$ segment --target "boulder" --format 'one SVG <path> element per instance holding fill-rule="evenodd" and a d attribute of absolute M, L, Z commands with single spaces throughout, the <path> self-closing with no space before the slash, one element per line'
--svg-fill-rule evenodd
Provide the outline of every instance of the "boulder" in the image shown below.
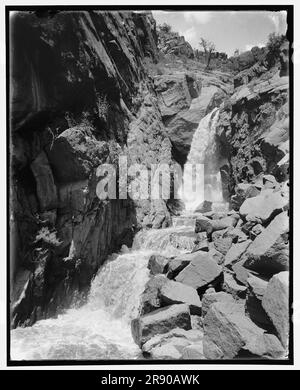
<path fill-rule="evenodd" d="M 247 287 L 238 283 L 237 282 L 232 275 L 226 272 L 224 275 L 223 290 L 230 294 L 236 299 L 245 299 L 246 297 Z"/>
<path fill-rule="evenodd" d="M 203 216 L 199 216 L 196 218 L 195 227 L 195 231 L 196 233 L 209 231 L 211 230 L 212 232 L 212 221 L 210 218 Z"/>
<path fill-rule="evenodd" d="M 220 292 L 208 292 L 208 289 L 203 296 L 202 299 L 202 314 L 203 318 L 204 318 L 208 311 L 211 305 L 217 302 L 225 302 L 234 303 L 235 301 L 231 294 L 222 291 Z"/>
<path fill-rule="evenodd" d="M 212 234 L 212 239 L 215 249 L 219 252 L 224 255 L 226 255 L 230 248 L 232 244 L 232 237 L 228 236 L 226 236 L 226 230 L 221 230 L 213 233 Z"/>
<path fill-rule="evenodd" d="M 252 275 L 250 275 L 247 281 L 248 287 L 248 291 L 246 299 L 246 311 L 248 315 L 254 323 L 270 332 L 274 333 L 274 328 L 271 322 L 262 306 L 262 299 L 267 287 L 268 282 L 262 278 Z"/>
<path fill-rule="evenodd" d="M 263 232 L 264 228 L 261 224 L 257 224 L 253 226 L 250 231 L 249 234 L 250 239 L 253 240 L 261 233 Z"/>
<path fill-rule="evenodd" d="M 166 333 L 170 331 L 171 329 L 180 328 L 187 330 L 191 329 L 191 321 L 189 309 L 188 305 L 184 304 L 177 304 L 162 308 L 154 311 L 150 313 L 132 320 L 131 324 L 131 328 L 134 341 L 140 346 L 141 346 L 147 341 L 158 334 Z"/>
<path fill-rule="evenodd" d="M 147 314 L 148 313 L 159 308 L 161 306 L 159 294 L 161 288 L 168 280 L 166 276 L 161 274 L 157 274 L 149 280 L 146 284 L 145 289 L 142 295 L 141 300 L 141 315 Z"/>
<path fill-rule="evenodd" d="M 241 262 L 236 263 L 232 266 L 232 270 L 237 281 L 244 285 L 247 285 L 247 281 L 249 276 L 249 272 L 243 265 L 243 261 L 239 261 Z"/>
<path fill-rule="evenodd" d="M 199 251 L 203 251 L 208 252 L 209 250 L 209 244 L 207 240 L 203 240 L 205 241 L 201 241 L 198 243 L 196 243 L 191 253 L 193 253 Z"/>
<path fill-rule="evenodd" d="M 209 253 L 212 258 L 218 265 L 222 265 L 224 262 L 224 255 L 215 248 L 213 243 L 210 243 L 209 248 Z"/>
<path fill-rule="evenodd" d="M 235 194 L 231 198 L 231 204 L 234 210 L 238 211 L 245 200 L 245 199 L 254 197 L 260 194 L 259 188 L 258 190 L 254 185 L 247 183 L 240 183 L 236 186 L 235 190 Z"/>
<path fill-rule="evenodd" d="M 285 351 L 280 342 L 278 338 L 274 334 L 264 333 L 258 337 L 253 339 L 251 342 L 251 339 L 244 349 L 254 356 L 261 357 L 265 359 L 281 359 L 285 358 Z"/>
<path fill-rule="evenodd" d="M 279 343 L 276 343 L 276 338 L 270 337 L 264 333 L 264 330 L 255 325 L 245 314 L 243 305 L 236 303 L 222 302 L 224 303 L 214 303 L 206 315 L 203 322 L 204 330 L 203 346 L 204 356 L 208 359 L 229 359 L 238 358 L 242 356 L 268 358 L 277 358 L 283 356 L 283 350 Z"/>
<path fill-rule="evenodd" d="M 217 264 L 210 256 L 209 253 L 203 252 L 204 256 L 202 255 L 197 257 L 193 260 L 176 276 L 175 280 L 190 286 L 196 289 L 201 292 L 204 288 L 208 286 L 209 284 L 216 285 L 220 282 L 222 274 L 222 267 Z M 196 254 L 203 254 L 200 252 L 196 252 Z"/>
<path fill-rule="evenodd" d="M 266 291 L 268 283 L 266 280 L 261 278 L 254 275 L 249 275 L 248 280 L 247 278 L 247 283 L 249 287 L 249 290 L 252 292 L 255 297 L 261 301 Z"/>
<path fill-rule="evenodd" d="M 217 231 L 236 226 L 239 218 L 239 215 L 235 214 L 219 219 L 215 220 L 212 221 L 212 231 Z"/>
<path fill-rule="evenodd" d="M 251 243 L 251 240 L 248 240 L 240 243 L 232 244 L 232 245 L 226 254 L 225 257 L 224 265 L 228 267 L 231 267 L 240 260 L 241 257 Z"/>
<path fill-rule="evenodd" d="M 235 227 L 239 218 L 240 217 L 236 214 L 232 214 L 234 215 L 227 216 L 219 219 L 213 219 L 213 220 L 209 218 L 204 216 L 200 216 L 196 218 L 196 224 L 195 231 L 198 232 L 206 231 L 209 235 L 210 234 L 215 231 L 223 230 L 230 227 Z"/>
<path fill-rule="evenodd" d="M 204 200 L 195 210 L 195 212 L 204 213 L 211 212 L 212 210 L 212 202 L 210 201 Z"/>
<path fill-rule="evenodd" d="M 278 336 L 284 346 L 286 347 L 288 343 L 289 329 L 289 272 L 281 272 L 273 276 L 270 280 L 267 286 L 266 291 L 263 296 L 262 301 L 262 305 L 268 316 L 271 320 L 278 334 Z"/>
<path fill-rule="evenodd" d="M 245 223 L 241 225 L 241 229 L 244 234 L 248 236 L 250 236 L 252 228 L 259 223 L 256 222 L 258 221 L 249 221 L 245 222 Z"/>
<path fill-rule="evenodd" d="M 247 240 L 248 238 L 247 236 L 240 228 L 236 227 L 234 228 L 230 228 L 226 229 L 226 231 L 224 235 L 226 237 L 231 237 L 233 243 L 241 243 Z"/>
<path fill-rule="evenodd" d="M 287 212 L 283 212 L 275 217 L 274 219 L 267 227 L 249 246 L 245 254 L 245 259 L 244 266 L 249 269 L 269 275 L 282 271 L 287 270 L 289 266 L 289 253 L 288 236 L 289 224 Z"/>
<path fill-rule="evenodd" d="M 186 360 L 200 360 L 205 359 L 203 352 L 203 342 L 199 342 L 201 343 L 196 343 L 188 346 L 184 348 L 182 354 L 181 359 Z"/>
<path fill-rule="evenodd" d="M 202 343 L 203 332 L 199 330 L 187 330 L 176 328 L 164 334 L 159 334 L 153 337 L 144 344 L 143 343 L 142 350 L 144 355 L 153 359 L 180 359 L 186 347 L 194 345 L 198 345 Z"/>
<path fill-rule="evenodd" d="M 205 258 L 207 257 L 207 253 L 200 251 L 195 252 L 183 254 L 176 257 L 170 260 L 168 264 L 168 272 L 167 274 L 168 278 L 172 279 L 176 277 L 191 261 L 196 260 L 201 258 Z"/>
<path fill-rule="evenodd" d="M 262 180 L 263 184 L 265 189 L 273 189 L 277 187 L 279 183 L 277 181 L 273 175 L 267 174 L 268 175 L 263 175 Z"/>
<path fill-rule="evenodd" d="M 284 196 L 279 192 L 274 192 L 270 189 L 264 191 L 258 196 L 246 199 L 240 208 L 240 215 L 248 221 L 252 221 L 254 220 L 261 221 L 264 223 L 268 222 L 271 218 L 280 213 L 284 207 L 288 205 L 288 198 Z"/>
<path fill-rule="evenodd" d="M 156 254 L 152 255 L 151 256 L 148 263 L 148 269 L 149 269 L 151 274 L 153 275 L 165 273 L 167 269 L 167 264 L 168 266 L 169 259 L 163 256 Z"/>
<path fill-rule="evenodd" d="M 197 292 L 194 288 L 181 283 L 170 280 L 161 287 L 160 292 L 160 297 L 162 305 L 163 306 L 179 303 L 185 303 L 189 305 L 191 314 L 201 315 L 201 303 L 200 298 Z"/>

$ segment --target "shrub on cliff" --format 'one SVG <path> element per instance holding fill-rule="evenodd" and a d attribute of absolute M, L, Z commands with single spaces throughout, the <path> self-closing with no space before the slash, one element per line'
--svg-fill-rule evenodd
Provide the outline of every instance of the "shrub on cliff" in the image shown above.
<path fill-rule="evenodd" d="M 166 23 L 162 23 L 164 24 L 158 26 L 158 29 L 163 32 L 166 33 L 170 33 L 172 29 L 170 25 Z"/>
<path fill-rule="evenodd" d="M 279 61 L 281 53 L 281 48 L 283 44 L 286 40 L 286 38 L 284 35 L 274 34 L 276 33 L 271 33 L 268 40 L 267 45 L 267 61 L 269 65 L 269 66 L 273 66 Z"/>

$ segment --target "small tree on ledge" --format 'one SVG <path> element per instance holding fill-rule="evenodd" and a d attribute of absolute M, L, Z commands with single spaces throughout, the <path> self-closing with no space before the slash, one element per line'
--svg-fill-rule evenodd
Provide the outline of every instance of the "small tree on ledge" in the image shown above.
<path fill-rule="evenodd" d="M 202 38 L 200 38 L 200 40 L 199 44 L 203 49 L 205 54 L 206 62 L 206 69 L 209 69 L 209 67 L 211 59 L 212 54 L 215 50 L 215 44 L 206 39 Z"/>

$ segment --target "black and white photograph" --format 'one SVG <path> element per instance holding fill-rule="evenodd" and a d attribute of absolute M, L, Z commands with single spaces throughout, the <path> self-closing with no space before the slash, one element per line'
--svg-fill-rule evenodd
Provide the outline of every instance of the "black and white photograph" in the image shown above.
<path fill-rule="evenodd" d="M 293 363 L 293 278 L 293 211 L 293 88 L 294 10 L 292 5 L 214 6 L 96 6 L 30 6 L 6 6 L 7 160 L 7 319 L 8 365 L 14 365 L 119 364 L 161 365 L 165 370 L 170 365 L 244 364 L 287 365 Z"/>

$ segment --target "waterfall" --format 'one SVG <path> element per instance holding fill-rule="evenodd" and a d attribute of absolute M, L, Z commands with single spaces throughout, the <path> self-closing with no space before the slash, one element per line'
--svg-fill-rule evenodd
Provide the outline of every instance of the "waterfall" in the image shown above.
<path fill-rule="evenodd" d="M 205 200 L 215 203 L 223 203 L 221 176 L 218 167 L 218 161 L 217 150 L 215 140 L 215 133 L 219 115 L 219 109 L 215 108 L 201 120 L 193 136 L 191 146 L 184 169 L 183 180 L 182 186 L 179 190 L 179 195 L 185 205 L 186 211 L 193 211 Z"/>
<path fill-rule="evenodd" d="M 178 254 L 182 251 L 171 245 L 174 234 L 183 232 L 183 227 L 141 231 L 136 235 L 132 251 L 127 248 L 126 253 L 112 254 L 100 269 L 92 282 L 87 303 L 79 308 L 72 308 L 57 317 L 39 321 L 32 326 L 24 328 L 20 327 L 11 331 L 11 359 L 16 360 L 85 360 L 118 359 L 142 359 L 141 352 L 132 339 L 130 323 L 138 314 L 141 295 L 149 278 L 148 261 L 151 254 L 158 251 L 169 256 Z"/>

